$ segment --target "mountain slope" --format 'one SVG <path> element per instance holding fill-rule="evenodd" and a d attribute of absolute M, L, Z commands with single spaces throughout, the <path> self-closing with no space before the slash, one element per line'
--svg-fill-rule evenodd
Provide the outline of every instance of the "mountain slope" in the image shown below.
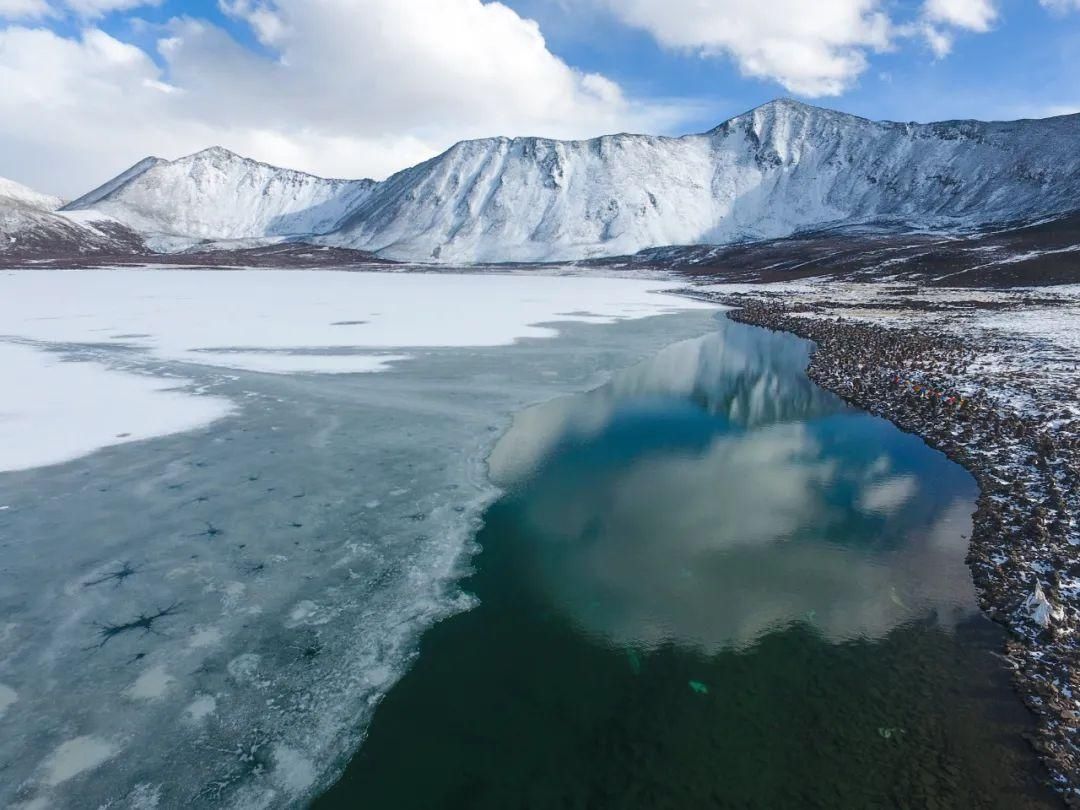
<path fill-rule="evenodd" d="M 37 209 L 47 211 L 53 211 L 61 207 L 63 202 L 60 198 L 38 192 L 16 182 L 5 178 L 0 177 L 0 199 L 9 204 L 18 203 Z"/>
<path fill-rule="evenodd" d="M 7 179 L 0 177 L 0 260 L 5 264 L 14 261 L 61 257 L 77 257 L 106 254 L 130 254 L 144 249 L 138 236 L 118 223 L 103 220 L 99 217 L 73 217 L 57 212 L 63 202 L 58 198 L 39 193 Z"/>
<path fill-rule="evenodd" d="M 1080 207 L 1080 116 L 1001 123 L 962 121 L 922 125 L 871 121 L 782 99 L 759 107 L 704 134 L 675 138 L 619 134 L 587 141 L 563 142 L 535 138 L 479 140 L 458 144 L 440 156 L 381 182 L 336 231 L 322 239 L 329 244 L 367 249 L 395 259 L 452 261 L 561 260 L 632 253 L 653 246 L 704 243 L 718 244 L 788 235 L 803 229 L 842 224 L 889 222 L 924 228 L 968 226 L 1055 214 Z"/>
<path fill-rule="evenodd" d="M 169 162 L 159 158 L 150 156 L 142 160 L 104 184 L 68 204 L 68 208 L 72 210 L 79 210 L 89 208 L 116 191 L 151 168 Z"/>
<path fill-rule="evenodd" d="M 91 210 L 106 215 L 142 233 L 151 247 L 163 250 L 183 249 L 205 241 L 240 240 L 277 240 L 321 234 L 333 229 L 376 185 L 371 180 L 333 180 L 275 167 L 244 158 L 219 147 L 214 147 L 174 161 L 149 158 L 66 207 L 64 211 Z"/>

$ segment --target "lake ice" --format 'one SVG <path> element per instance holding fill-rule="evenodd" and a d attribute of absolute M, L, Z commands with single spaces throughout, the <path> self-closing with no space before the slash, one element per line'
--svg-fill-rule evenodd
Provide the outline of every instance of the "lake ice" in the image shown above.
<path fill-rule="evenodd" d="M 103 446 L 170 433 L 208 423 L 230 412 L 227 401 L 184 397 L 176 391 L 190 382 L 160 360 L 273 373 L 352 373 L 380 371 L 410 355 L 386 349 L 509 345 L 519 338 L 553 336 L 553 321 L 604 322 L 702 306 L 653 292 L 662 282 L 603 278 L 474 274 L 131 270 L 129 271 L 12 271 L 0 275 L 0 366 L 14 383 L 0 392 L 0 471 L 64 461 Z M 66 357 L 55 351 L 67 346 L 75 350 Z"/>
<path fill-rule="evenodd" d="M 0 369 L 15 382 L 0 394 L 0 539 L 0 804 L 9 807 L 278 806 L 303 799 L 325 786 L 357 743 L 375 705 L 408 665 L 419 635 L 433 621 L 470 605 L 456 588 L 479 513 L 496 493 L 484 474 L 486 454 L 513 414 L 527 404 L 597 385 L 611 371 L 715 326 L 713 311 L 686 300 L 654 293 L 664 282 L 573 277 L 255 272 L 83 271 L 0 274 Z"/>

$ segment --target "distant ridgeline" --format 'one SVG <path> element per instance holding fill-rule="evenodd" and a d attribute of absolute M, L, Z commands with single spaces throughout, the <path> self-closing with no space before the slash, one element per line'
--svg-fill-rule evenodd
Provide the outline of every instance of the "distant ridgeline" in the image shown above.
<path fill-rule="evenodd" d="M 216 147 L 173 161 L 147 158 L 113 180 L 58 210 L 0 193 L 0 235 L 8 250 L 29 244 L 35 231 L 52 234 L 37 240 L 42 251 L 86 233 L 82 253 L 105 249 L 101 240 L 141 241 L 149 250 L 165 252 L 251 248 L 288 241 L 367 251 L 385 259 L 442 263 L 563 261 L 632 254 L 644 249 L 674 245 L 716 245 L 782 237 L 807 230 L 856 225 L 905 230 L 954 230 L 994 224 L 1030 222 L 1080 209 L 1080 115 L 1010 122 L 957 121 L 928 124 L 880 122 L 780 99 L 736 117 L 705 133 L 677 138 L 622 134 L 581 141 L 494 138 L 458 143 L 443 154 L 382 181 L 326 179 L 253 161 Z"/>

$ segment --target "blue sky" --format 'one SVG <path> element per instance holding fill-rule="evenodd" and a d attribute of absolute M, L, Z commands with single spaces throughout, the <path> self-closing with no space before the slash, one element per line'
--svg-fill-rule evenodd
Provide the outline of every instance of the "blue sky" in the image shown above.
<path fill-rule="evenodd" d="M 744 77 L 729 57 L 704 58 L 692 52 L 665 50 L 646 34 L 618 24 L 608 16 L 598 14 L 587 28 L 565 23 L 557 5 L 549 0 L 513 0 L 508 4 L 541 22 L 552 50 L 574 65 L 606 74 L 644 95 L 687 96 L 703 100 L 706 114 L 696 122 L 696 129 L 708 128 L 725 118 L 782 94 L 875 119 L 930 121 L 964 117 L 1008 119 L 1043 115 L 1063 109 L 1080 110 L 1080 14 L 1052 14 L 1033 0 L 1010 0 L 998 4 L 1002 17 L 987 33 L 959 33 L 950 54 L 938 59 L 926 45 L 917 42 L 871 57 L 870 66 L 850 90 L 836 97 L 814 97 L 790 92 L 777 82 Z M 910 19 L 917 15 L 918 3 L 893 3 L 899 17 Z"/>
<path fill-rule="evenodd" d="M 1080 108 L 1080 14 L 1054 14 L 1034 0 L 1006 0 L 997 4 L 1000 17 L 987 33 L 960 33 L 948 56 L 937 58 L 927 45 L 916 44 L 874 56 L 871 65 L 852 89 L 835 98 L 795 94 L 775 81 L 744 77 L 729 57 L 704 57 L 695 52 L 663 48 L 648 33 L 626 26 L 602 9 L 553 0 L 504 0 L 505 5 L 539 24 L 551 51 L 575 68 L 607 75 L 637 96 L 700 100 L 703 112 L 678 133 L 708 129 L 728 117 L 779 96 L 787 96 L 877 119 L 930 121 L 962 117 L 1009 119 Z M 249 26 L 222 13 L 217 0 L 170 0 L 157 7 L 140 9 L 136 18 L 162 24 L 178 14 L 212 19 L 249 47 L 261 49 Z M 132 14 L 112 13 L 101 26 L 120 38 L 152 46 L 152 36 L 133 31 Z M 916 19 L 921 4 L 916 2 L 889 3 L 898 19 Z M 66 27 L 73 32 L 78 21 L 69 19 Z"/>
<path fill-rule="evenodd" d="M 70 196 L 150 153 L 170 158 L 215 142 L 258 158 L 324 174 L 383 176 L 434 154 L 459 139 L 495 134 L 583 137 L 624 129 L 672 135 L 706 130 L 727 118 L 780 95 L 875 118 L 924 121 L 963 117 L 1007 119 L 1080 111 L 1080 0 L 710 0 L 505 0 L 502 6 L 475 0 L 32 0 L 0 0 L 0 75 L 14 92 L 0 97 L 0 175 Z"/>

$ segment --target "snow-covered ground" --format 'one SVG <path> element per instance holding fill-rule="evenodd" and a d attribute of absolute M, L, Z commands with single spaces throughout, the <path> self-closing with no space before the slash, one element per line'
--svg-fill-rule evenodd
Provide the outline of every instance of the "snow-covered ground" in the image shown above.
<path fill-rule="evenodd" d="M 595 385 L 608 373 L 676 341 L 710 331 L 714 308 L 654 292 L 664 282 L 562 277 L 397 274 L 96 271 L 0 274 L 0 372 L 10 384 L 0 387 L 0 431 L 5 457 L 14 436 L 18 469 L 0 475 L 0 807 L 270 807 L 301 802 L 324 785 L 355 747 L 375 706 L 408 664 L 420 632 L 432 622 L 470 603 L 455 587 L 479 513 L 494 495 L 483 461 L 511 414 L 526 404 Z"/>
<path fill-rule="evenodd" d="M 228 400 L 207 396 L 194 397 L 176 390 L 190 381 L 119 372 L 97 362 L 66 362 L 61 355 L 17 344 L 0 343 L 0 372 L 9 382 L 0 394 L 0 472 L 64 462 L 108 445 L 137 441 L 163 434 L 193 429 L 228 414 L 232 408 Z"/>
<path fill-rule="evenodd" d="M 379 371 L 410 356 L 401 350 L 429 347 L 506 345 L 522 338 L 555 335 L 554 320 L 599 323 L 694 307 L 693 302 L 656 295 L 657 281 L 539 276 L 237 271 L 13 271 L 0 275 L 0 342 L 0 370 L 18 383 L 0 391 L 0 436 L 6 440 L 0 471 L 63 461 L 104 446 L 197 427 L 228 413 L 228 403 L 202 397 L 191 399 L 178 391 L 186 381 L 120 372 L 116 368 L 141 367 L 150 361 L 172 361 L 272 373 L 351 373 Z M 83 358 L 94 349 L 109 362 L 62 362 L 61 355 L 40 350 L 78 344 Z"/>
<path fill-rule="evenodd" d="M 719 293 L 778 296 L 789 304 L 809 303 L 820 309 L 807 317 L 828 315 L 893 327 L 923 327 L 958 336 L 979 347 L 979 359 L 967 375 L 978 380 L 978 388 L 1010 409 L 1044 413 L 1063 412 L 1061 419 L 1080 417 L 1076 394 L 1080 387 L 1080 284 L 1033 288 L 980 289 L 923 287 L 916 290 L 909 284 L 841 282 L 827 279 L 807 280 L 768 284 L 705 284 L 698 288 Z"/>

